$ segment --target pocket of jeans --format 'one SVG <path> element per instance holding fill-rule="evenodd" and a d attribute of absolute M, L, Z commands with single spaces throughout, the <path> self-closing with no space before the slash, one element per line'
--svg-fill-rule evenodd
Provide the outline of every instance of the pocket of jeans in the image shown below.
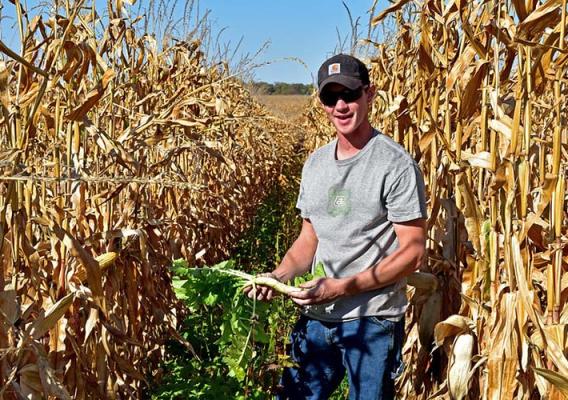
<path fill-rule="evenodd" d="M 288 351 L 293 361 L 298 362 L 302 357 L 304 353 L 306 333 L 306 327 L 308 319 L 301 315 L 299 319 L 296 323 L 290 335 L 290 342 L 288 345 Z"/>
<path fill-rule="evenodd" d="M 395 322 L 382 318 L 374 316 L 370 316 L 366 319 L 376 325 L 380 326 L 381 327 L 385 330 L 391 332 L 394 330 L 394 326 Z"/>

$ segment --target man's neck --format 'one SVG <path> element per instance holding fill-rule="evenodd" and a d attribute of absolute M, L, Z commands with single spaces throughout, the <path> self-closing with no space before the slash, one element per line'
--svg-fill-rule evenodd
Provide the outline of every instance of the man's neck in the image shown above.
<path fill-rule="evenodd" d="M 350 158 L 356 155 L 369 141 L 373 135 L 373 128 L 368 122 L 362 126 L 358 130 L 347 136 L 340 133 L 337 134 L 338 142 L 336 152 L 336 157 L 338 160 L 342 160 Z"/>

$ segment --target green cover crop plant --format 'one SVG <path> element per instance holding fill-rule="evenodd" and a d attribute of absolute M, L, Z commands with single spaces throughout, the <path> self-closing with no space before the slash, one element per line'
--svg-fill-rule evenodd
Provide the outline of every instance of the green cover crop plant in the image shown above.
<path fill-rule="evenodd" d="M 303 289 L 282 283 L 272 278 L 246 273 L 237 269 L 235 261 L 229 260 L 210 267 L 191 268 L 186 260 L 178 259 L 173 262 L 173 285 L 177 297 L 183 301 L 188 311 L 181 334 L 195 349 L 197 358 L 175 361 L 177 367 L 171 371 L 171 382 L 165 384 L 155 398 L 242 398 L 267 398 L 267 393 L 275 387 L 281 368 L 290 365 L 290 361 L 284 350 L 287 340 L 287 325 L 294 310 L 292 304 L 286 304 L 286 298 L 268 303 L 255 301 L 242 293 L 243 288 L 260 284 L 269 286 L 284 294 Z M 295 286 L 318 277 L 324 277 L 323 264 L 315 267 L 314 274 L 307 274 L 294 280 Z"/>

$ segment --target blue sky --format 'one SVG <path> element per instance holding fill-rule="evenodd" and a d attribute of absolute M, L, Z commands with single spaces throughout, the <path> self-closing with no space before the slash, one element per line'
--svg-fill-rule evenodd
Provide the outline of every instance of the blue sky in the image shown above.
<path fill-rule="evenodd" d="M 268 42 L 268 46 L 253 60 L 252 65 L 261 65 L 253 69 L 255 80 L 271 82 L 313 83 L 319 65 L 340 46 L 340 40 L 347 45 L 341 49 L 349 52 L 351 29 L 348 13 L 341 0 L 294 0 L 278 1 L 256 0 L 198 0 L 199 15 L 203 15 L 206 9 L 210 10 L 208 18 L 214 33 L 219 35 L 218 43 L 227 44 L 233 50 L 240 41 L 234 61 L 248 54 L 252 56 Z M 344 0 L 351 13 L 353 20 L 358 20 L 358 36 L 366 39 L 369 20 L 369 12 L 374 0 Z M 0 26 L 2 40 L 15 50 L 19 52 L 18 36 L 6 19 Z M 3 8 L 1 11 L 4 16 L 14 15 L 14 7 L 11 3 L 1 0 Z M 375 13 L 379 12 L 389 4 L 386 0 L 379 0 Z M 180 15 L 185 0 L 179 0 L 168 4 L 177 3 L 176 13 Z M 106 0 L 95 0 L 100 13 L 104 12 Z M 148 0 L 139 0 L 131 9 L 136 10 Z M 27 4 L 30 8 L 40 0 L 28 0 Z M 288 59 L 286 58 L 300 58 L 306 65 Z"/>
<path fill-rule="evenodd" d="M 217 28 L 227 27 L 222 33 L 221 38 L 236 44 L 242 36 L 243 42 L 239 48 L 245 53 L 254 54 L 269 39 L 270 45 L 256 60 L 260 62 L 283 59 L 289 57 L 298 57 L 306 63 L 307 68 L 299 63 L 290 61 L 276 61 L 268 65 L 254 69 L 256 80 L 307 83 L 312 83 L 319 66 L 336 48 L 340 40 L 350 37 L 351 29 L 348 13 L 340 0 L 298 0 L 272 1 L 250 0 L 246 1 L 206 0 L 201 2 L 201 6 L 211 9 L 211 17 Z M 369 17 L 368 11 L 373 1 L 363 0 L 344 0 L 355 21 L 359 17 L 359 37 L 367 37 Z M 381 10 L 387 4 L 386 0 L 382 0 L 376 9 Z"/>

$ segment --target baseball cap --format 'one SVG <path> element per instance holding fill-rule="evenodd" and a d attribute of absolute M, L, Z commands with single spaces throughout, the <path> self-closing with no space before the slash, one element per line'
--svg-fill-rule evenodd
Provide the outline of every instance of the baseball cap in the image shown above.
<path fill-rule="evenodd" d="M 365 64 L 358 59 L 352 56 L 344 54 L 337 54 L 324 62 L 318 70 L 318 89 L 320 93 L 326 85 L 330 83 L 338 83 L 352 90 L 356 89 L 362 86 L 369 84 L 369 73 Z"/>

